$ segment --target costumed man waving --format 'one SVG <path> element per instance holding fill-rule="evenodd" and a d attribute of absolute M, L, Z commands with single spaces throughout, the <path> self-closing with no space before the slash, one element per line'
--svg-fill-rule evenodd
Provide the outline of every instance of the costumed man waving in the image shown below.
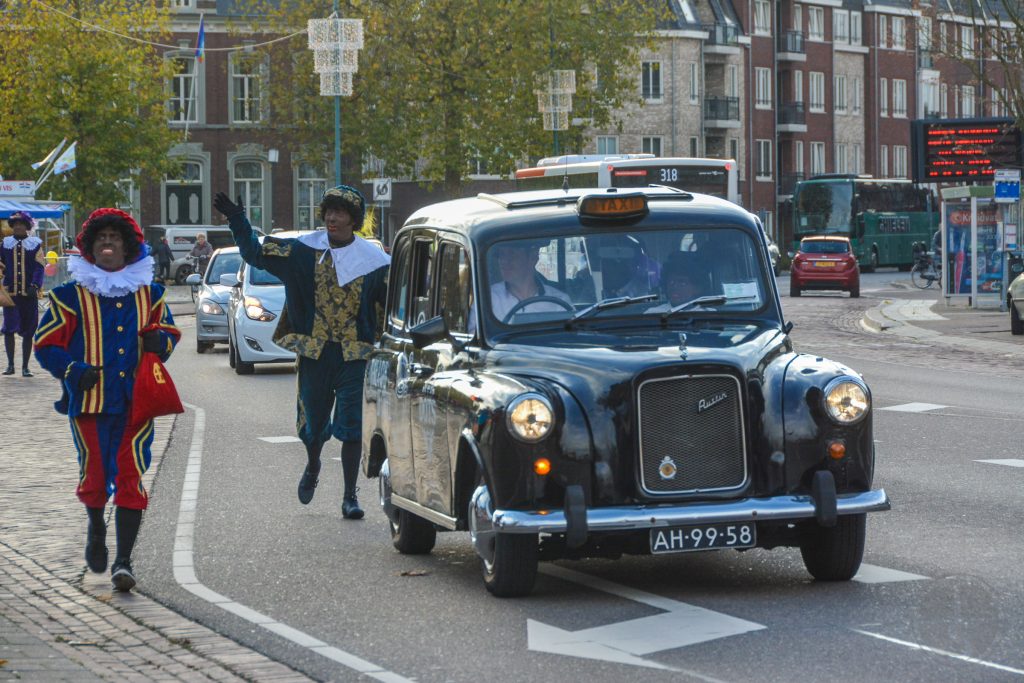
<path fill-rule="evenodd" d="M 79 461 L 78 497 L 86 506 L 89 522 L 85 555 L 88 567 L 97 574 L 106 570 L 108 557 L 104 511 L 107 500 L 114 495 L 117 554 L 110 573 L 114 589 L 129 592 L 136 582 L 130 558 L 149 497 L 140 479 L 149 467 L 154 430 L 152 419 L 133 418 L 132 405 L 147 398 L 135 395 L 136 371 L 143 351 L 153 352 L 166 361 L 181 335 L 165 302 L 163 286 L 152 282 L 153 262 L 139 226 L 130 215 L 113 207 L 95 210 L 85 222 L 76 240 L 82 256 L 70 258 L 69 271 L 73 279 L 49 292 L 50 305 L 35 336 L 36 355 L 40 364 L 62 383 L 63 395 L 56 405 L 58 412 L 68 415 Z"/>
<path fill-rule="evenodd" d="M 269 235 L 260 242 L 245 215 L 241 197 L 236 205 L 223 192 L 216 195 L 214 205 L 227 219 L 244 261 L 277 276 L 285 285 L 286 305 L 273 337 L 276 344 L 297 353 L 297 432 L 307 451 L 307 463 L 297 488 L 300 502 L 307 505 L 312 499 L 319 480 L 322 447 L 332 436 L 342 442 L 341 456 L 344 481 L 342 512 L 346 519 L 360 519 L 364 516 L 356 497 L 361 450 L 362 389 L 366 360 L 382 330 L 389 256 L 376 245 L 355 234 L 364 223 L 365 201 L 358 189 L 342 185 L 325 191 L 320 204 L 320 215 L 327 229 L 293 239 L 279 239 Z"/>
<path fill-rule="evenodd" d="M 14 234 L 5 237 L 0 245 L 0 262 L 3 266 L 3 285 L 12 297 L 15 306 L 3 307 L 3 324 L 0 330 L 3 335 L 8 364 L 2 375 L 13 375 L 15 371 L 15 357 L 16 335 L 22 336 L 22 377 L 33 377 L 28 367 L 32 349 L 32 339 L 37 327 L 39 316 L 38 299 L 44 276 L 44 265 L 41 259 L 42 241 L 39 237 L 29 234 L 34 226 L 34 220 L 28 212 L 14 212 L 7 220 Z"/>

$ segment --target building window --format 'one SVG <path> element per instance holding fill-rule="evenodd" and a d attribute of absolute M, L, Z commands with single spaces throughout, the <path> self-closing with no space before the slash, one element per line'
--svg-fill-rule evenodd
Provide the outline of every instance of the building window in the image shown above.
<path fill-rule="evenodd" d="M 953 111 L 954 117 L 961 117 L 961 111 L 960 88 L 961 86 L 955 85 L 953 87 Z"/>
<path fill-rule="evenodd" d="M 963 117 L 975 117 L 975 99 L 974 86 L 961 86 L 962 114 Z"/>
<path fill-rule="evenodd" d="M 644 61 L 642 64 L 642 98 L 648 101 L 659 101 L 663 98 L 661 67 L 661 63 L 656 61 Z"/>
<path fill-rule="evenodd" d="M 196 65 L 194 57 L 176 56 L 172 58 L 174 70 L 169 88 L 170 96 L 168 103 L 169 121 L 175 123 L 198 122 L 197 88 L 195 72 Z"/>
<path fill-rule="evenodd" d="M 834 108 L 836 113 L 845 114 L 847 111 L 846 75 L 836 75 L 834 78 Z"/>
<path fill-rule="evenodd" d="M 904 17 L 891 17 L 891 29 L 892 47 L 895 49 L 904 50 L 906 47 L 906 22 Z"/>
<path fill-rule="evenodd" d="M 119 195 L 116 207 L 136 217 L 138 216 L 136 198 L 139 190 L 132 176 L 122 178 L 116 182 L 116 187 Z"/>
<path fill-rule="evenodd" d="M 756 92 L 755 106 L 760 109 L 770 109 L 772 105 L 771 72 L 769 68 L 756 67 L 755 70 Z"/>
<path fill-rule="evenodd" d="M 879 102 L 880 116 L 887 117 L 889 113 L 888 98 L 888 79 L 884 78 L 881 78 L 879 84 Z"/>
<path fill-rule="evenodd" d="M 859 11 L 851 11 L 850 16 L 850 41 L 852 45 L 860 46 L 862 43 L 862 13 Z"/>
<path fill-rule="evenodd" d="M 658 136 L 642 136 L 642 153 L 649 153 L 659 157 L 662 155 L 662 137 Z"/>
<path fill-rule="evenodd" d="M 300 163 L 296 170 L 296 221 L 295 230 L 314 230 L 321 222 L 319 214 L 319 203 L 326 189 L 326 173 L 312 164 L 306 163 Z"/>
<path fill-rule="evenodd" d="M 932 42 L 931 36 L 932 28 L 932 18 L 923 16 L 918 18 L 917 23 L 917 44 L 919 48 L 924 51 L 930 51 Z"/>
<path fill-rule="evenodd" d="M 893 163 L 894 177 L 901 178 L 907 177 L 907 147 L 902 145 L 895 145 L 893 148 Z"/>
<path fill-rule="evenodd" d="M 803 28 L 802 15 L 802 5 L 798 3 L 794 3 L 792 13 L 792 30 L 798 32 L 802 32 Z"/>
<path fill-rule="evenodd" d="M 234 170 L 233 196 L 242 198 L 247 211 L 250 222 L 254 227 L 260 228 L 269 227 L 264 225 L 264 178 L 263 165 L 256 161 L 240 161 L 235 163 Z"/>
<path fill-rule="evenodd" d="M 170 5 L 171 9 L 195 9 L 196 5 L 196 0 L 171 0 Z"/>
<path fill-rule="evenodd" d="M 862 81 L 860 77 L 854 77 L 852 83 L 852 113 L 856 115 L 861 114 L 862 106 Z"/>
<path fill-rule="evenodd" d="M 756 140 L 757 157 L 756 162 L 757 174 L 757 179 L 763 180 L 771 179 L 772 173 L 772 144 L 771 140 Z"/>
<path fill-rule="evenodd" d="M 877 47 L 881 48 L 885 48 L 889 46 L 888 23 L 888 17 L 884 15 L 879 15 L 878 20 Z"/>
<path fill-rule="evenodd" d="M 821 113 L 825 111 L 825 76 L 823 72 L 809 72 L 809 111 Z"/>
<path fill-rule="evenodd" d="M 738 97 L 738 66 L 734 64 L 729 64 L 727 71 L 726 92 L 728 97 Z"/>
<path fill-rule="evenodd" d="M 264 109 L 261 83 L 264 66 L 261 60 L 251 55 L 243 53 L 233 53 L 229 59 L 229 95 L 231 102 L 231 123 L 260 123 L 264 118 Z"/>
<path fill-rule="evenodd" d="M 852 172 L 855 174 L 859 174 L 863 172 L 863 156 L 862 145 L 859 143 L 854 143 L 852 149 Z"/>
<path fill-rule="evenodd" d="M 824 26 L 824 9 L 820 7 L 808 7 L 808 39 L 816 41 L 824 41 L 825 37 Z"/>
<path fill-rule="evenodd" d="M 970 26 L 960 26 L 961 35 L 960 48 L 961 56 L 966 59 L 970 59 L 974 57 L 974 28 Z"/>
<path fill-rule="evenodd" d="M 694 62 L 689 64 L 689 102 L 692 104 L 697 104 L 699 100 L 699 83 L 698 64 Z"/>
<path fill-rule="evenodd" d="M 833 42 L 840 43 L 849 43 L 849 12 L 844 10 L 833 10 Z"/>
<path fill-rule="evenodd" d="M 893 117 L 907 118 L 906 80 L 902 79 L 893 79 L 892 83 L 893 87 Z"/>
<path fill-rule="evenodd" d="M 755 12 L 754 33 L 758 35 L 771 35 L 771 3 L 767 0 L 755 0 L 754 7 Z"/>
<path fill-rule="evenodd" d="M 618 154 L 618 136 L 597 136 L 596 142 L 597 154 L 602 155 L 611 155 Z"/>
<path fill-rule="evenodd" d="M 888 156 L 889 154 L 887 145 L 880 145 L 880 176 L 883 178 L 889 178 L 889 169 Z"/>
<path fill-rule="evenodd" d="M 940 115 L 943 119 L 948 117 L 948 85 L 943 82 L 940 86 L 939 105 L 940 103 Z"/>
<path fill-rule="evenodd" d="M 804 145 L 803 141 L 797 140 L 794 144 L 794 171 L 798 177 L 802 176 L 804 171 Z"/>
<path fill-rule="evenodd" d="M 835 173 L 849 173 L 848 168 L 847 145 L 844 143 L 836 143 L 834 151 L 835 157 Z"/>
<path fill-rule="evenodd" d="M 811 142 L 810 149 L 811 154 L 810 161 L 810 172 L 812 176 L 825 173 L 825 142 Z"/>
<path fill-rule="evenodd" d="M 803 72 L 798 70 L 793 72 L 793 93 L 794 97 L 793 101 L 796 103 L 803 103 L 804 99 L 803 94 Z"/>
<path fill-rule="evenodd" d="M 730 158 L 736 161 L 739 157 L 738 140 L 735 138 L 730 138 L 729 140 Z"/>
<path fill-rule="evenodd" d="M 695 158 L 700 156 L 699 151 L 699 138 L 691 136 L 689 139 L 689 156 Z"/>

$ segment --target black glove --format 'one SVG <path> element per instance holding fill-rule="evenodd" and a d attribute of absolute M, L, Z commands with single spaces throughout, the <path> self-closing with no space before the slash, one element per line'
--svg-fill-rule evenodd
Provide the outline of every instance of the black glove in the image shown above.
<path fill-rule="evenodd" d="M 245 208 L 242 197 L 238 195 L 237 204 L 231 201 L 229 197 L 224 192 L 218 192 L 214 199 L 214 207 L 228 219 L 235 215 L 243 212 Z"/>
<path fill-rule="evenodd" d="M 90 366 L 85 369 L 80 377 L 78 384 L 78 389 L 84 392 L 91 389 L 97 384 L 101 377 L 101 367 Z"/>
<path fill-rule="evenodd" d="M 142 335 L 142 343 L 143 351 L 155 353 L 159 354 L 166 348 L 159 332 L 155 330 L 151 330 Z"/>

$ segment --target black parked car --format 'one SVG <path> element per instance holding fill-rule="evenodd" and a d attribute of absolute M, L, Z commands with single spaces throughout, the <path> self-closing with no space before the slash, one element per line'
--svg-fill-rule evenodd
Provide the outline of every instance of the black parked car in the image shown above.
<path fill-rule="evenodd" d="M 425 207 L 410 217 L 395 239 L 384 337 L 368 362 L 364 398 L 364 472 L 378 482 L 394 545 L 402 553 L 430 553 L 438 530 L 467 530 L 481 560 L 486 587 L 498 597 L 530 593 L 540 559 L 799 546 L 808 571 L 819 580 L 849 580 L 859 569 L 864 547 L 866 513 L 890 509 L 885 490 L 872 489 L 874 462 L 870 393 L 860 374 L 839 363 L 793 351 L 764 237 L 754 216 L 727 201 L 665 188 L 525 192 L 452 201 Z"/>

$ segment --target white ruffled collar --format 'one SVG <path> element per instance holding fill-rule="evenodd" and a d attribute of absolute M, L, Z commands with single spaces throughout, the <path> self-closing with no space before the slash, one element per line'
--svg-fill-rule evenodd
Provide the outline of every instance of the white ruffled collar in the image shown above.
<path fill-rule="evenodd" d="M 13 235 L 9 235 L 3 239 L 3 247 L 9 249 L 13 249 L 19 241 L 21 242 L 24 249 L 27 250 L 32 250 L 41 244 L 42 240 L 38 236 L 32 235 L 27 236 L 22 240 L 18 240 Z"/>
<path fill-rule="evenodd" d="M 381 248 L 358 235 L 354 235 L 353 242 L 343 247 L 331 248 L 326 231 L 318 230 L 317 232 L 295 238 L 307 246 L 317 250 L 323 250 L 320 261 L 326 256 L 327 251 L 330 251 L 340 287 L 360 277 L 389 264 L 391 259 Z"/>
<path fill-rule="evenodd" d="M 69 261 L 68 270 L 73 279 L 93 294 L 106 297 L 118 297 L 136 292 L 139 288 L 152 282 L 154 267 L 153 257 L 147 255 L 117 271 L 107 271 L 79 256 L 72 256 Z"/>

